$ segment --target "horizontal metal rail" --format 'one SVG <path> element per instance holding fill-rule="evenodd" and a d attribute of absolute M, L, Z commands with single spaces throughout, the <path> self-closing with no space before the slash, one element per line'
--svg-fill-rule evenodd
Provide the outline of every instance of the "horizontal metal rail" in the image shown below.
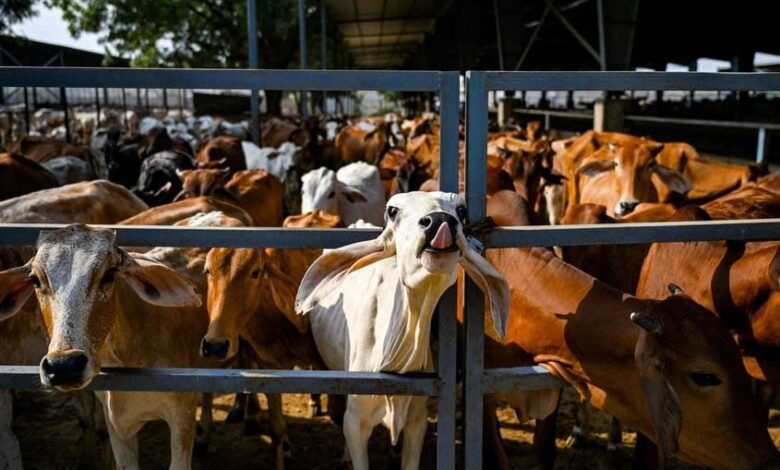
<path fill-rule="evenodd" d="M 332 394 L 374 394 L 379 392 L 400 395 L 438 395 L 440 382 L 434 373 L 402 374 L 334 371 L 256 370 L 214 369 L 147 368 L 103 368 L 86 389 L 91 390 L 209 392 L 325 393 Z M 39 366 L 0 366 L 0 389 L 37 390 L 42 389 Z"/>
<path fill-rule="evenodd" d="M 779 77 L 780 73 L 714 73 L 692 72 L 628 72 L 484 72 L 487 91 L 497 90 L 574 91 L 616 91 L 639 90 L 706 91 L 780 91 Z"/>
<path fill-rule="evenodd" d="M 681 125 L 699 127 L 733 128 L 753 130 L 765 129 L 770 130 L 780 130 L 780 124 L 767 122 L 747 121 L 728 121 L 697 119 L 662 117 L 634 115 L 627 115 L 623 118 L 628 122 L 642 122 L 675 125 Z M 522 108 L 514 111 L 517 114 L 547 116 L 581 120 L 593 120 L 593 114 L 589 112 L 551 110 L 542 110 Z"/>
<path fill-rule="evenodd" d="M 482 379 L 482 393 L 510 392 L 520 392 L 535 391 L 556 388 L 561 388 L 566 386 L 566 382 L 552 375 L 548 370 L 541 366 L 531 366 L 529 367 L 499 368 L 489 369 L 485 369 Z"/>
<path fill-rule="evenodd" d="M 485 245 L 489 248 L 504 248 L 526 246 L 565 246 L 730 240 L 757 241 L 780 240 L 780 219 L 754 220 L 636 223 L 593 225 L 572 225 L 505 227 L 496 228 L 488 237 Z M 116 231 L 117 243 L 123 246 L 216 247 L 239 248 L 334 248 L 374 238 L 382 232 L 378 229 L 328 229 L 306 228 L 302 229 L 255 227 L 184 227 L 162 226 L 94 225 Z M 35 245 L 40 231 L 63 228 L 68 224 L 0 224 L 0 245 Z"/>
<path fill-rule="evenodd" d="M 111 88 L 226 89 L 322 90 L 338 91 L 361 90 L 417 91 L 439 91 L 442 72 L 426 71 L 357 71 L 335 70 L 203 69 L 145 69 L 57 67 L 54 73 L 42 73 L 40 67 L 0 67 L 0 86 L 7 87 L 21 86 L 34 87 L 64 87 L 79 88 L 94 87 Z"/>

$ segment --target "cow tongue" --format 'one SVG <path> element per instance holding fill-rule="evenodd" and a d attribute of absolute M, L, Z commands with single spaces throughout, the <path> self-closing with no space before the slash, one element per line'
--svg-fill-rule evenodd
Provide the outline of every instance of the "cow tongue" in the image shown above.
<path fill-rule="evenodd" d="M 431 247 L 438 250 L 445 250 L 451 247 L 453 242 L 450 229 L 447 222 L 443 222 L 440 226 L 435 236 L 431 242 Z"/>

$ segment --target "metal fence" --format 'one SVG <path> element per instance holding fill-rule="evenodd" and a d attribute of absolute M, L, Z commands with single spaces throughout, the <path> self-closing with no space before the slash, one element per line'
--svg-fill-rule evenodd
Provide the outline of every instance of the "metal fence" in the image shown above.
<path fill-rule="evenodd" d="M 439 354 L 436 374 L 406 374 L 306 371 L 191 369 L 104 369 L 89 388 L 96 390 L 185 390 L 205 392 L 298 392 L 429 395 L 438 397 L 437 460 L 438 469 L 455 468 L 456 356 L 455 288 L 444 294 L 439 307 Z M 258 89 L 300 90 L 382 90 L 439 92 L 441 105 L 441 190 L 458 191 L 459 76 L 457 72 L 234 70 L 133 70 L 61 68 L 52 71 L 32 68 L 0 68 L 0 86 L 72 87 Z M 728 74 L 641 72 L 468 72 L 466 78 L 466 194 L 471 220 L 479 220 L 485 213 L 487 121 L 488 115 L 487 91 L 495 90 L 630 90 L 634 89 L 713 90 L 780 90 L 780 74 Z M 618 226 L 524 227 L 499 229 L 489 237 L 487 247 L 649 243 L 654 241 L 739 240 L 780 240 L 780 221 L 741 221 L 737 222 L 696 222 L 665 224 L 627 224 Z M 482 468 L 482 394 L 500 391 L 520 391 L 562 387 L 562 383 L 539 367 L 483 370 L 484 302 L 474 284 L 468 281 L 466 292 L 465 357 L 469 357 L 464 370 L 465 416 L 465 469 Z M 378 230 L 111 226 L 117 231 L 117 243 L 133 246 L 329 248 L 376 237 Z M 37 367 L 0 366 L 0 389 L 40 389 Z M 23 245 L 35 244 L 39 231 L 63 226 L 13 224 L 0 226 L 0 244 Z"/>

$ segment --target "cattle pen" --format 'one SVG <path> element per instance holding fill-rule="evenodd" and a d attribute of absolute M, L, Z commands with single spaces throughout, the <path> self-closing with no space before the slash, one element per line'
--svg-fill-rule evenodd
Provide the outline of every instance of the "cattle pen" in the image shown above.
<path fill-rule="evenodd" d="M 443 191 L 458 192 L 458 153 L 460 110 L 459 72 L 424 71 L 248 70 L 59 68 L 55 70 L 23 67 L 1 67 L 0 86 L 143 88 L 151 86 L 159 88 L 257 89 L 336 91 L 358 90 L 425 91 L 439 93 L 441 124 L 441 187 Z M 229 392 L 302 392 L 348 394 L 387 394 L 436 396 L 438 400 L 437 445 L 437 468 L 446 470 L 456 467 L 456 378 L 457 374 L 456 293 L 453 286 L 441 300 L 439 308 L 439 345 L 437 373 L 408 375 L 325 371 L 233 370 L 215 369 L 106 369 L 88 386 L 92 390 Z M 471 221 L 485 216 L 488 111 L 487 92 L 497 90 L 663 90 L 780 91 L 780 73 L 560 72 L 494 72 L 470 71 L 465 76 L 466 170 L 466 197 Z M 633 224 L 614 226 L 521 227 L 496 229 L 486 240 L 486 248 L 728 240 L 780 240 L 780 221 L 728 221 Z M 526 391 L 562 387 L 563 383 L 540 367 L 483 369 L 484 300 L 474 284 L 468 282 L 465 295 L 465 365 L 464 370 L 465 468 L 476 469 L 482 467 L 482 394 L 504 391 Z M 127 246 L 330 248 L 374 238 L 380 231 L 367 229 L 204 228 L 190 227 L 105 226 L 117 231 L 117 243 Z M 40 390 L 37 366 L 1 366 L 0 389 Z M 11 224 L 0 226 L 0 245 L 34 245 L 40 231 L 62 227 L 58 225 Z"/>

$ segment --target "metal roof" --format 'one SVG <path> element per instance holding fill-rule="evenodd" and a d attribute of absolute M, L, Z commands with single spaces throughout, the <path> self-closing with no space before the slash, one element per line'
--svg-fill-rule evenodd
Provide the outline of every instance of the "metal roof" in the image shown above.
<path fill-rule="evenodd" d="M 358 68 L 391 68 L 403 65 L 408 55 L 425 40 L 427 34 L 433 32 L 437 8 L 436 0 L 326 0 L 330 18 L 337 24 L 341 33 Z"/>

